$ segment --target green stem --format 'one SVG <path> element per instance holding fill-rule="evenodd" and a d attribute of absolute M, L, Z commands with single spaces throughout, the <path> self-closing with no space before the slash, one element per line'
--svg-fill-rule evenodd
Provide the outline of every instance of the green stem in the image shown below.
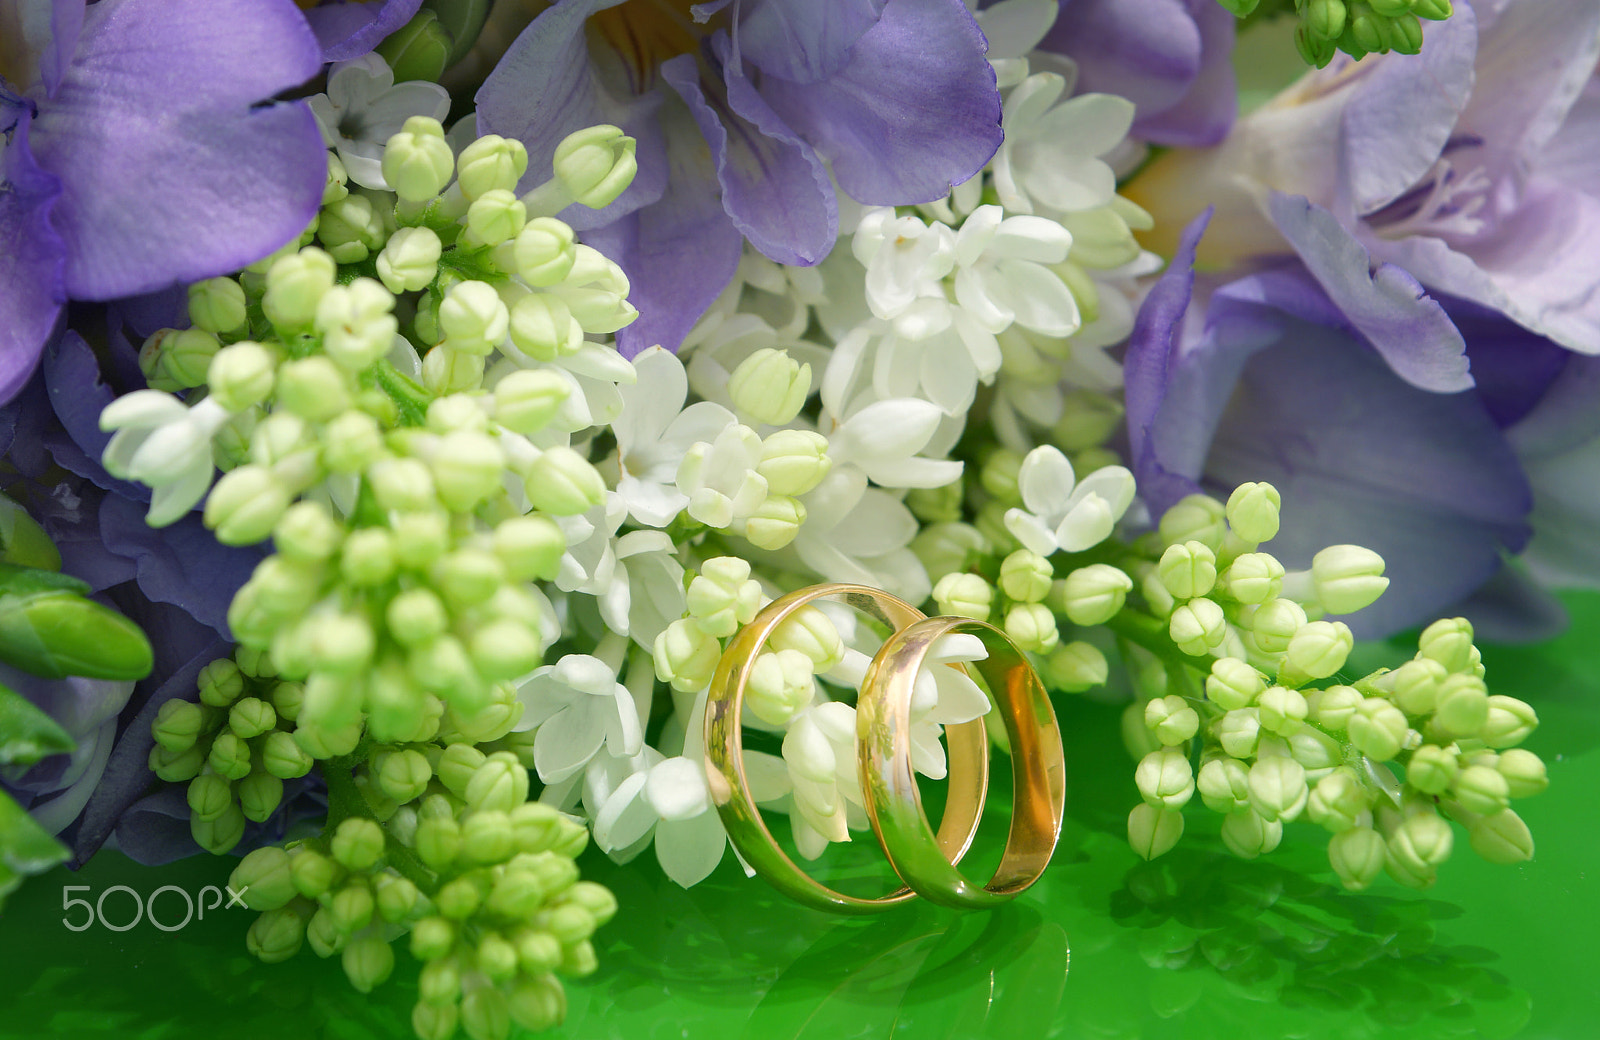
<path fill-rule="evenodd" d="M 398 370 L 387 359 L 380 359 L 375 366 L 376 379 L 379 387 L 397 405 L 403 426 L 417 427 L 425 425 L 427 409 L 433 398 L 424 388 Z"/>
<path fill-rule="evenodd" d="M 328 761 L 322 771 L 329 790 L 329 809 L 326 833 L 332 833 L 342 820 L 353 817 L 363 817 L 381 823 L 355 783 L 353 773 L 355 767 L 366 759 L 366 748 L 358 748 L 355 753 Z M 431 898 L 439 890 L 437 880 L 410 848 L 400 841 L 388 828 L 384 827 L 386 853 L 389 865 L 416 885 L 425 894 Z"/>

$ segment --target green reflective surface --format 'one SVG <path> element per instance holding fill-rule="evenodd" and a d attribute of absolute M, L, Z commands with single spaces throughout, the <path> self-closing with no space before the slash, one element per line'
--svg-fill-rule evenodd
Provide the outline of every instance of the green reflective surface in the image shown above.
<path fill-rule="evenodd" d="M 621 868 L 591 854 L 583 860 L 587 875 L 613 886 L 624 909 L 598 936 L 599 974 L 569 987 L 570 1013 L 562 1038 L 956 1038 L 1257 1038 L 1469 1037 L 1573 1040 L 1600 1035 L 1600 955 L 1594 951 L 1600 894 L 1594 875 L 1600 835 L 1600 597 L 1573 598 L 1575 628 L 1551 646 L 1485 650 L 1492 688 L 1533 701 L 1544 723 L 1529 744 L 1549 762 L 1551 790 L 1518 806 L 1539 842 L 1535 860 L 1520 867 L 1495 867 L 1474 859 L 1463 839 L 1435 889 L 1418 894 L 1383 879 L 1368 894 L 1349 895 L 1330 885 L 1321 830 L 1304 823 L 1288 827 L 1282 848 L 1260 861 L 1241 862 L 1220 851 L 1215 820 L 1196 813 L 1179 849 L 1152 864 L 1140 864 L 1122 841 L 1125 817 L 1136 796 L 1112 708 L 1058 698 L 1068 754 L 1068 817 L 1056 860 L 1038 886 L 998 912 L 964 914 L 922 904 L 867 919 L 839 918 L 789 905 L 759 881 L 746 881 L 733 860 L 691 892 L 678 889 L 649 862 Z M 80 933 L 63 925 L 63 885 L 89 886 L 68 895 L 93 901 L 117 884 L 148 898 L 166 884 L 197 896 L 205 885 L 223 886 L 233 861 L 202 858 L 152 870 L 107 853 L 77 874 L 61 870 L 25 884 L 0 920 L 0 1037 L 363 1038 L 407 1037 L 416 966 L 403 951 L 393 980 L 369 997 L 352 991 L 339 968 L 304 951 L 287 964 L 262 966 L 245 955 L 242 936 L 253 914 L 220 908 L 165 933 L 146 920 L 121 933 L 97 924 Z M 112 925 L 125 925 L 135 911 L 133 895 L 116 890 L 102 904 Z M 184 897 L 170 890 L 156 898 L 157 918 L 169 928 L 184 917 Z M 869 848 L 858 841 L 834 874 L 868 873 Z"/>

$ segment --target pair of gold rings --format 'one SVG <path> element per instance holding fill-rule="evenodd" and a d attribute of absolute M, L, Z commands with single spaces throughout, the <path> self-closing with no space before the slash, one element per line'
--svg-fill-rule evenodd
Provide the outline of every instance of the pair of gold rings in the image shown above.
<path fill-rule="evenodd" d="M 792 899 L 821 909 L 850 914 L 874 913 L 921 895 L 934 903 L 961 909 L 991 908 L 1017 895 L 1039 878 L 1055 849 L 1064 813 L 1065 777 L 1060 731 L 1046 692 L 1023 652 L 1001 631 L 986 623 L 963 617 L 929 617 L 891 594 L 864 586 L 834 583 L 808 587 L 771 602 L 729 643 L 710 686 L 705 721 L 706 768 L 713 801 L 736 849 L 751 868 Z M 857 748 L 865 805 L 874 832 L 904 887 L 880 898 L 860 898 L 833 890 L 811 878 L 779 847 L 753 800 L 743 763 L 741 717 L 744 690 L 763 647 L 776 629 L 799 610 L 824 597 L 836 599 L 883 623 L 891 632 L 868 668 L 857 704 Z M 971 665 L 984 679 L 1004 721 L 1010 744 L 1014 792 L 1010 827 L 1002 860 L 987 885 L 974 884 L 957 867 L 976 834 L 988 786 L 988 742 L 982 718 L 947 727 L 949 794 L 937 834 L 928 823 L 912 768 L 910 708 L 915 681 L 937 639 L 959 631 L 975 634 L 989 656 Z"/>

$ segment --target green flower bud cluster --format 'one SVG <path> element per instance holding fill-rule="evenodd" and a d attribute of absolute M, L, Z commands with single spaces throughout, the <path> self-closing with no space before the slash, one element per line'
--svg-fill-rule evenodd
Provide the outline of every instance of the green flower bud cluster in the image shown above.
<path fill-rule="evenodd" d="M 722 640 L 735 634 L 739 627 L 751 621 L 766 601 L 758 581 L 753 578 L 749 561 L 728 555 L 707 560 L 688 583 L 684 616 L 671 622 L 654 640 L 652 651 L 657 678 L 684 692 L 695 692 L 707 686 L 724 649 Z M 825 670 L 838 660 L 812 670 L 800 666 L 795 658 L 773 656 L 761 669 L 763 694 L 756 697 L 762 717 L 785 720 L 809 702 L 812 672 Z M 813 609 L 801 613 L 813 627 L 831 634 L 831 645 L 835 643 L 842 658 L 843 644 L 824 615 Z M 768 649 L 774 651 L 798 648 L 774 643 Z M 804 655 L 808 663 L 819 660 L 814 652 Z M 785 627 L 799 631 L 798 624 Z"/>
<path fill-rule="evenodd" d="M 186 782 L 192 835 L 201 847 L 217 855 L 230 851 L 240 841 L 247 821 L 262 822 L 272 815 L 283 799 L 284 784 L 308 774 L 314 760 L 290 734 L 304 701 L 304 687 L 262 672 L 259 659 L 246 653 L 239 656 L 252 666 L 248 672 L 233 659 L 221 658 L 202 668 L 197 679 L 199 702 L 175 698 L 163 704 L 151 726 L 155 744 L 149 755 L 149 766 L 163 781 Z"/>
<path fill-rule="evenodd" d="M 1419 19 L 1441 21 L 1452 15 L 1452 0 L 1293 0 L 1298 22 L 1295 31 L 1295 44 L 1303 60 L 1318 68 L 1325 67 L 1340 50 L 1356 59 L 1375 53 L 1394 51 L 1405 54 L 1417 54 L 1421 49 L 1423 37 Z M 1259 0 L 1218 0 L 1227 10 L 1242 18 L 1256 11 Z"/>

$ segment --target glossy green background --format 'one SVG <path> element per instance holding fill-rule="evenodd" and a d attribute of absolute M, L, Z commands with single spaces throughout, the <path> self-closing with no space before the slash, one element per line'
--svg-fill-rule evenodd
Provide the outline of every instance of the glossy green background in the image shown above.
<path fill-rule="evenodd" d="M 585 873 L 614 887 L 625 909 L 596 939 L 602 965 L 596 977 L 570 986 L 570 1018 L 559 1037 L 697 1040 L 736 1038 L 1039 1038 L 1472 1037 L 1571 1040 L 1600 1035 L 1600 957 L 1595 951 L 1600 892 L 1593 874 L 1600 826 L 1600 596 L 1570 597 L 1575 627 L 1542 648 L 1486 648 L 1491 688 L 1532 700 L 1544 723 L 1528 744 L 1549 762 L 1552 790 L 1519 806 L 1538 840 L 1538 856 L 1523 867 L 1495 867 L 1476 860 L 1461 839 L 1435 890 L 1418 894 L 1382 879 L 1368 894 L 1350 895 L 1329 884 L 1322 831 L 1307 823 L 1291 825 L 1278 852 L 1251 863 L 1220 852 L 1213 819 L 1197 812 L 1179 849 L 1152 864 L 1140 864 L 1123 842 L 1124 819 L 1136 796 L 1111 707 L 1058 698 L 1069 756 L 1068 818 L 1057 857 L 1040 885 L 998 913 L 960 914 L 922 904 L 869 920 L 837 918 L 785 904 L 761 882 L 745 880 L 731 856 L 711 879 L 689 892 L 677 888 L 649 861 L 622 868 L 588 853 Z M 319 962 L 308 950 L 284 965 L 260 966 L 244 953 L 245 910 L 217 911 L 169 935 L 144 921 L 127 932 L 67 930 L 61 922 L 62 885 L 89 885 L 88 898 L 119 882 L 147 895 L 166 883 L 196 891 L 225 881 L 231 862 L 203 858 L 152 870 L 106 853 L 77 875 L 61 870 L 23 886 L 0 921 L 0 1038 L 77 1037 L 405 1038 L 416 966 L 404 952 L 394 978 L 370 998 L 353 992 L 336 964 Z M 863 842 L 841 851 L 838 873 L 866 872 L 874 852 Z M 114 894 L 105 905 L 115 923 L 132 915 L 127 894 Z M 163 922 L 178 918 L 180 900 L 170 894 L 161 901 Z"/>

